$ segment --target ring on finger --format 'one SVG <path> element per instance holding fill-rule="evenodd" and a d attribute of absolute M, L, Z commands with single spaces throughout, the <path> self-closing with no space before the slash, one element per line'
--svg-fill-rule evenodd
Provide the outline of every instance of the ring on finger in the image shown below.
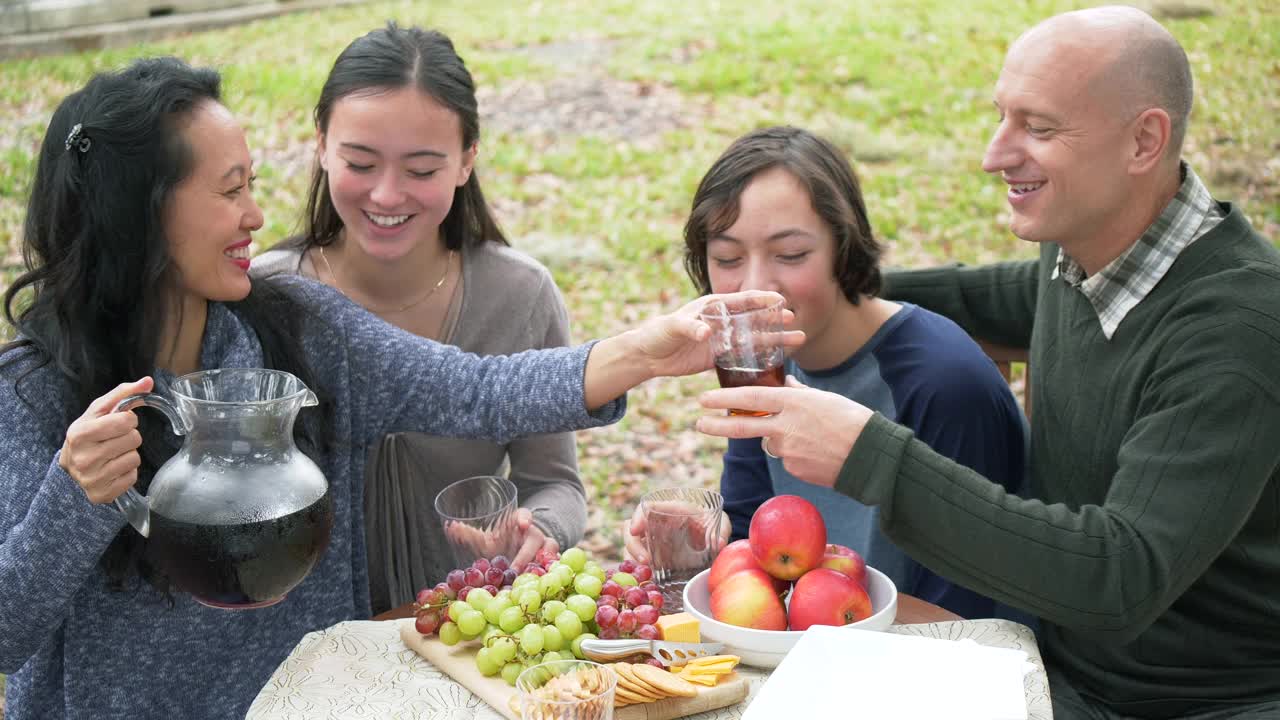
<path fill-rule="evenodd" d="M 769 449 L 768 443 L 769 439 L 768 437 L 762 437 L 762 448 L 766 455 L 772 458 L 776 459 L 780 459 L 780 456 L 773 454 Z"/>

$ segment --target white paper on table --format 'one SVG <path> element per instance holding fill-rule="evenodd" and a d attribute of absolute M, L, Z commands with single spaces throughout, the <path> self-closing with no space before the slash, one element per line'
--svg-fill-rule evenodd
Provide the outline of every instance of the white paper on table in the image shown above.
<path fill-rule="evenodd" d="M 744 713 L 742 720 L 773 720 L 777 718 L 831 717 L 832 710 L 843 709 L 860 720 L 934 720 L 941 718 L 964 720 L 1027 720 L 1024 675 L 1034 669 L 1024 651 L 981 646 L 968 640 L 954 641 L 829 626 L 815 626 L 806 632 L 766 681 Z"/>

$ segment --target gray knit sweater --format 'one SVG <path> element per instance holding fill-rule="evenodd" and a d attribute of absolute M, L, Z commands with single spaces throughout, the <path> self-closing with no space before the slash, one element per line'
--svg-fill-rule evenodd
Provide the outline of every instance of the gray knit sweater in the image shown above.
<path fill-rule="evenodd" d="M 329 482 L 335 517 L 330 546 L 309 576 L 282 602 L 270 608 L 247 611 L 212 610 L 179 593 L 173 608 L 148 584 L 123 592 L 108 591 L 98 560 L 125 522 L 111 506 L 93 505 L 56 461 L 67 427 L 54 410 L 69 386 L 49 365 L 36 370 L 29 352 L 0 369 L 0 640 L 0 673 L 8 674 L 6 718 L 241 718 L 272 672 L 305 633 L 370 614 L 362 509 L 364 465 L 369 443 L 391 431 L 410 430 L 505 441 L 517 435 L 591 427 L 617 421 L 626 409 L 623 398 L 589 415 L 584 407 L 583 376 L 590 345 L 482 359 L 393 328 L 321 284 L 297 278 L 274 281 L 315 312 L 301 339 L 309 361 L 334 403 L 334 451 L 319 460 Z M 201 369 L 261 366 L 261 348 L 251 329 L 223 305 L 211 305 L 202 348 Z M 157 385 L 162 393 L 173 376 L 157 370 Z"/>
<path fill-rule="evenodd" d="M 439 582 L 455 564 L 451 553 L 437 551 L 447 545 L 433 505 L 436 494 L 450 483 L 473 475 L 506 474 L 517 487 L 519 505 L 532 511 L 534 523 L 566 549 L 581 540 L 586 524 L 586 499 L 577 471 L 576 446 L 572 432 L 523 437 L 507 444 L 410 433 L 396 433 L 375 444 L 366 465 L 364 505 L 371 599 L 374 614 L 409 602 L 419 588 Z M 459 254 L 461 274 L 440 341 L 480 355 L 510 354 L 530 349 L 569 345 L 568 313 L 550 272 L 534 259 L 498 242 L 464 245 Z M 294 273 L 315 279 L 315 269 L 297 247 L 275 248 L 254 258 L 251 277 L 265 277 L 280 273 Z"/>

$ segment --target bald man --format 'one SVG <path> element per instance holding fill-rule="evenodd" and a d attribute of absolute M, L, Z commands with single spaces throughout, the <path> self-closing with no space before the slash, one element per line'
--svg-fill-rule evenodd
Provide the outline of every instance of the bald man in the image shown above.
<path fill-rule="evenodd" d="M 698 428 L 725 437 L 764 437 L 792 475 L 881 507 L 881 528 L 900 547 L 935 573 L 1042 618 L 1040 637 L 1056 718 L 1280 718 L 1280 371 L 1280 253 L 1253 230 L 1238 208 L 1214 200 L 1180 154 L 1193 99 L 1190 69 L 1183 49 L 1165 29 L 1138 9 L 1107 7 L 1055 16 L 1025 33 L 1009 49 L 993 98 L 1000 120 L 983 160 L 984 169 L 1005 181 L 1013 233 L 1040 246 L 1040 260 L 890 274 L 890 295 L 947 315 L 980 339 L 1030 349 L 1030 393 L 1033 398 L 1029 497 L 1020 497 L 934 452 L 903 428 L 845 398 L 802 387 L 715 390 L 701 398 L 706 408 L 744 408 L 775 413 L 767 418 L 705 416 Z"/>

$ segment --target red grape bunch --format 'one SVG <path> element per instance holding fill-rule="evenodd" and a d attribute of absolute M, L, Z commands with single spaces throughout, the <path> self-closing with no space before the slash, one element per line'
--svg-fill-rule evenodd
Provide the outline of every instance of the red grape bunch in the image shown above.
<path fill-rule="evenodd" d="M 538 551 L 533 562 L 526 564 L 521 572 L 512 567 L 507 557 L 499 555 L 490 559 L 480 558 L 464 569 L 454 569 L 447 574 L 446 579 L 430 589 L 425 588 L 416 593 L 416 629 L 425 636 L 435 634 L 442 623 L 448 620 L 447 613 L 449 605 L 455 600 L 465 600 L 473 589 L 483 588 L 492 596 L 498 595 L 501 589 L 509 589 L 520 574 L 527 573 L 537 576 L 545 574 L 546 568 L 559 559 L 559 554 L 545 548 Z"/>
<path fill-rule="evenodd" d="M 507 557 L 499 555 L 491 559 L 479 558 L 465 569 L 455 569 L 448 573 L 445 580 L 430 589 L 425 588 L 416 593 L 416 630 L 425 635 L 435 634 L 447 617 L 448 605 L 455 600 L 464 600 L 473 589 L 484 588 L 492 595 L 496 595 L 500 587 L 510 586 L 518 574 L 510 565 Z"/>
<path fill-rule="evenodd" d="M 660 638 L 656 624 L 664 602 L 662 594 L 652 579 L 652 570 L 649 566 L 625 560 L 614 570 L 607 571 L 606 578 L 599 591 L 595 621 L 602 639 L 630 638 L 634 637 L 650 640 Z"/>

